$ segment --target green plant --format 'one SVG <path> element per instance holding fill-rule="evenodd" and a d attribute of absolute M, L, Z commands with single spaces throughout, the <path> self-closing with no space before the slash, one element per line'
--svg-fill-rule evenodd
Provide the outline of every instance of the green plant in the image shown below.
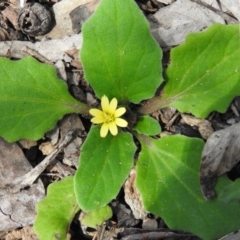
<path fill-rule="evenodd" d="M 106 95 L 110 100 L 116 98 L 120 105 L 127 110 L 126 119 L 129 127 L 119 130 L 118 135 L 115 127 L 108 125 L 100 136 L 100 126 L 92 126 L 82 147 L 78 169 L 74 177 L 56 183 L 48 192 L 47 198 L 37 206 L 38 216 L 34 227 L 41 239 L 66 239 L 67 228 L 78 209 L 89 213 L 91 221 L 85 220 L 89 225 L 93 226 L 110 217 L 110 210 L 106 206 L 118 193 L 134 164 L 134 156 L 136 147 L 133 136 L 140 142 L 141 148 L 136 166 L 137 175 L 136 186 L 140 193 L 146 210 L 162 217 L 170 228 L 189 231 L 204 239 L 215 239 L 240 228 L 238 217 L 240 210 L 237 199 L 227 204 L 217 198 L 206 202 L 201 194 L 198 171 L 204 142 L 199 139 L 190 138 L 178 135 L 165 137 L 156 140 L 150 137 L 160 132 L 159 123 L 148 115 L 162 108 L 172 106 L 183 112 L 188 112 L 203 118 L 213 111 L 225 112 L 232 99 L 240 93 L 240 64 L 239 25 L 226 26 L 215 24 L 202 33 L 189 34 L 185 43 L 171 51 L 171 63 L 164 73 L 166 83 L 160 95 L 153 97 L 163 80 L 161 74 L 161 50 L 150 34 L 147 21 L 132 0 L 103 0 L 91 18 L 85 23 L 82 30 L 84 40 L 80 55 L 86 77 L 99 99 Z M 53 68 L 29 58 L 14 62 L 1 57 L 0 64 L 3 69 L 0 73 L 0 96 L 1 116 L 0 135 L 9 141 L 25 138 L 36 140 L 53 127 L 57 120 L 65 114 L 73 112 L 84 114 L 89 112 L 90 107 L 74 99 L 69 95 L 66 85 L 57 79 Z M 48 236 L 43 233 L 46 225 L 50 226 L 49 220 L 53 215 L 45 216 L 45 205 L 57 204 L 50 198 L 53 192 L 69 192 L 58 197 L 56 201 L 67 202 L 64 214 L 55 212 L 53 221 L 61 222 L 58 228 L 54 225 L 50 228 Z M 226 176 L 221 176 L 216 187 L 217 193 L 231 183 Z M 107 121 L 99 112 L 93 111 L 93 115 L 99 118 L 91 121 L 101 124 Z M 134 105 L 149 98 L 140 106 Z M 102 103 L 102 114 L 107 111 Z M 123 109 L 115 118 L 124 113 Z M 108 129 L 112 134 L 107 135 Z M 125 127 L 122 121 L 120 126 Z M 58 189 L 54 191 L 54 186 Z"/>

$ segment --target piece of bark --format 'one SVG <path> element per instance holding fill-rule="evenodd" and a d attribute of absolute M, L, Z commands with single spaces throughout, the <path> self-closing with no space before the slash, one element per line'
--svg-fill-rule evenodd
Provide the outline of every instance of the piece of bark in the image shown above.
<path fill-rule="evenodd" d="M 143 240 L 150 239 L 154 240 L 165 239 L 192 239 L 191 237 L 195 237 L 193 239 L 198 240 L 200 240 L 200 238 L 194 236 L 193 234 L 181 232 L 179 231 L 172 231 L 168 229 L 164 228 L 159 228 L 151 231 L 143 229 L 135 228 L 126 228 L 126 229 L 118 234 L 118 239 L 125 240 Z"/>
<path fill-rule="evenodd" d="M 31 2 L 32 3 L 27 3 L 20 11 L 18 20 L 20 28 L 21 28 L 22 32 L 30 36 L 41 36 L 49 32 L 53 26 L 54 21 L 50 12 L 45 6 L 39 3 Z"/>

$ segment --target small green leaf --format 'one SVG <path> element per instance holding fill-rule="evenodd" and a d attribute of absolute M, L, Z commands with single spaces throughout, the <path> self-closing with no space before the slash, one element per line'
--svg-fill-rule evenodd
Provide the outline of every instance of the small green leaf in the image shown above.
<path fill-rule="evenodd" d="M 223 188 L 219 194 L 219 199 L 224 202 L 227 203 L 234 200 L 240 200 L 240 179 L 238 179 L 233 182 L 232 182 L 227 186 Z"/>
<path fill-rule="evenodd" d="M 204 143 L 201 139 L 192 139 L 179 135 L 174 136 L 167 136 L 157 140 L 152 139 L 148 137 L 140 138 L 142 148 L 136 168 L 137 172 L 136 185 L 142 197 L 144 206 L 146 210 L 162 217 L 167 225 L 172 229 L 187 231 L 191 232 L 206 240 L 218 239 L 226 234 L 234 231 L 240 229 L 240 223 L 239 219 L 240 213 L 240 206 L 238 201 L 233 201 L 227 204 L 222 202 L 218 198 L 207 202 L 203 197 L 200 188 L 199 172 L 201 156 Z M 230 182 L 225 175 L 219 179 L 216 189 L 218 193 L 225 186 Z"/>
<path fill-rule="evenodd" d="M 116 97 L 121 103 L 129 101 L 136 103 L 153 96 L 157 88 L 161 82 L 161 51 L 156 42 L 151 35 L 149 29 L 149 24 L 133 0 L 123 0 L 119 1 L 107 0 L 102 0 L 99 6 L 91 18 L 84 24 L 82 29 L 83 37 L 83 44 L 80 55 L 84 70 L 86 79 L 92 86 L 99 99 L 106 94 L 110 99 Z"/>
<path fill-rule="evenodd" d="M 105 206 L 101 208 L 90 212 L 86 214 L 83 218 L 81 222 L 85 225 L 89 227 L 96 228 L 96 227 L 101 225 L 104 221 L 108 220 L 112 215 L 112 211 L 110 207 L 109 206 Z"/>
<path fill-rule="evenodd" d="M 129 172 L 133 166 L 133 159 L 136 149 L 131 134 L 120 132 L 116 137 L 109 134 L 104 138 L 100 137 L 100 126 L 93 126 L 90 131 L 87 138 L 82 146 L 79 164 L 74 180 L 75 193 L 79 205 L 82 210 L 88 212 L 102 207 L 109 203 L 118 193 Z"/>
<path fill-rule="evenodd" d="M 1 112 L 0 117 L 0 135 L 10 142 L 24 138 L 36 140 L 42 137 L 44 133 L 54 127 L 57 121 L 65 114 L 74 112 L 83 113 L 87 112 L 88 108 L 83 104 L 74 99 L 69 93 L 67 89 L 67 85 L 62 81 L 57 78 L 55 70 L 52 66 L 40 63 L 30 57 L 17 61 L 11 61 L 5 58 L 0 58 L 0 64 L 1 68 L 0 75 L 0 108 Z"/>
<path fill-rule="evenodd" d="M 71 224 L 72 220 L 76 213 L 80 210 L 77 204 L 74 192 L 73 185 L 73 177 L 66 177 L 65 179 L 55 183 L 52 183 L 48 188 L 47 197 L 43 200 L 37 204 L 36 208 L 37 212 L 37 217 L 34 224 L 34 229 L 38 236 L 40 240 L 66 240 L 70 224 Z"/>
<path fill-rule="evenodd" d="M 144 134 L 150 136 L 156 135 L 160 133 L 161 132 L 161 128 L 159 122 L 151 117 L 149 116 L 140 116 L 136 124 L 133 128 L 135 130 L 139 133 Z"/>

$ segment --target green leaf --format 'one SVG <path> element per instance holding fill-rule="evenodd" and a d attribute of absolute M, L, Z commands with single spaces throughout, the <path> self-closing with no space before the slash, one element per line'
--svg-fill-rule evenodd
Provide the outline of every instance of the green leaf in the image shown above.
<path fill-rule="evenodd" d="M 43 200 L 37 204 L 36 208 L 37 212 L 37 217 L 34 224 L 34 230 L 37 234 L 40 240 L 66 240 L 70 224 L 71 224 L 72 220 L 76 213 L 80 210 L 77 204 L 76 199 L 74 194 L 73 183 L 73 177 L 66 177 L 65 179 L 58 182 L 52 183 L 48 188 L 47 197 Z"/>
<path fill-rule="evenodd" d="M 171 101 L 170 105 L 182 112 L 189 112 L 198 117 L 206 117 L 210 112 L 214 111 L 225 112 L 233 98 L 240 95 L 240 50 L 239 29 L 239 25 L 225 25 L 215 24 L 206 31 L 199 33 L 189 35 L 185 43 L 181 46 L 173 50 L 171 56 L 171 64 L 166 72 L 167 83 L 164 89 L 165 96 L 162 98 Z"/>
<path fill-rule="evenodd" d="M 174 136 L 167 136 L 157 140 L 146 137 L 140 139 L 142 146 L 142 150 L 139 156 L 136 168 L 137 172 L 136 185 L 142 197 L 144 206 L 146 210 L 162 217 L 170 229 L 175 229 L 192 232 L 205 240 L 217 239 L 224 235 L 240 228 L 240 223 L 239 219 L 240 213 L 240 207 L 238 201 L 234 201 L 228 204 L 224 203 L 217 199 L 209 201 L 205 201 L 203 197 L 200 189 L 199 170 L 200 166 L 201 154 L 204 143 L 201 139 L 192 139 L 179 135 Z M 219 178 L 216 189 L 218 193 L 222 188 L 230 183 L 226 176 Z"/>
<path fill-rule="evenodd" d="M 133 166 L 133 159 L 136 149 L 131 134 L 120 132 L 116 137 L 109 134 L 104 138 L 100 137 L 100 126 L 93 126 L 90 131 L 87 138 L 82 146 L 78 169 L 75 175 L 74 182 L 75 192 L 78 204 L 82 210 L 88 212 L 99 208 L 105 205 L 115 198 Z"/>
<path fill-rule="evenodd" d="M 151 35 L 149 29 L 149 24 L 133 0 L 124 0 L 118 1 L 106 0 L 102 0 L 99 6 L 91 18 L 84 24 L 82 29 L 83 37 L 83 44 L 80 55 L 84 70 L 86 79 L 92 86 L 99 99 L 105 94 L 111 99 L 115 96 L 121 103 L 129 101 L 136 103 L 153 96 L 157 88 L 161 82 L 161 51 L 156 42 Z"/>
<path fill-rule="evenodd" d="M 238 179 L 233 182 L 232 182 L 227 186 L 223 188 L 219 194 L 219 199 L 224 202 L 227 203 L 234 200 L 238 200 L 239 202 L 240 196 L 240 179 Z"/>
<path fill-rule="evenodd" d="M 151 117 L 149 116 L 140 116 L 136 124 L 133 128 L 135 130 L 139 133 L 144 134 L 149 136 L 154 135 L 156 135 L 160 133 L 161 132 L 161 128 L 159 122 Z"/>
<path fill-rule="evenodd" d="M 69 93 L 66 84 L 57 77 L 54 67 L 45 64 L 41 64 L 31 57 L 26 58 L 18 61 L 11 61 L 5 58 L 0 58 L 0 64 L 1 68 L 0 75 L 0 108 L 1 112 L 0 119 L 0 135 L 10 142 L 24 138 L 36 140 L 42 137 L 45 132 L 53 128 L 57 121 L 65 114 L 74 112 L 83 113 L 87 112 L 88 108 L 83 104 L 74 99 Z"/>
<path fill-rule="evenodd" d="M 81 223 L 89 227 L 96 228 L 96 227 L 101 225 L 102 223 L 112 217 L 112 211 L 110 207 L 109 206 L 105 206 L 101 208 L 90 212 L 85 215 L 81 221 Z"/>
<path fill-rule="evenodd" d="M 235 25 L 226 25 L 214 24 L 204 32 L 189 34 L 185 43 L 171 51 L 171 63 L 167 69 L 165 74 L 166 80 L 166 84 L 164 88 L 162 97 L 148 104 L 139 112 L 146 113 L 150 113 L 164 107 L 169 106 L 175 107 L 181 112 L 189 112 L 198 117 L 205 118 L 210 112 L 215 111 L 224 113 L 234 97 L 240 95 L 240 49 L 239 24 Z"/>

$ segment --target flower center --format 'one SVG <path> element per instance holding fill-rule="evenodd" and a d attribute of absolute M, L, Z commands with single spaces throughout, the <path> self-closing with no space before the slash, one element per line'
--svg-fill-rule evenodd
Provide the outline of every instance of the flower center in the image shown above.
<path fill-rule="evenodd" d="M 107 123 L 109 123 L 115 120 L 115 118 L 113 114 L 111 114 L 104 112 L 104 116 L 106 124 Z"/>

